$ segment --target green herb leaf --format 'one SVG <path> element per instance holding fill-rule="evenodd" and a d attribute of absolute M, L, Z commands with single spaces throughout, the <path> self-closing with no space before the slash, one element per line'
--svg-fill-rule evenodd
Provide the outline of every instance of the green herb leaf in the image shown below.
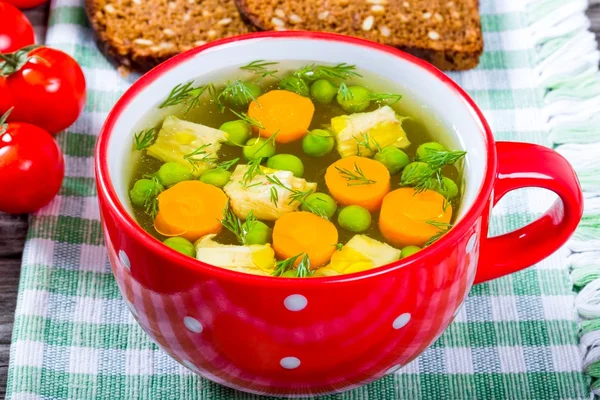
<path fill-rule="evenodd" d="M 238 98 L 242 99 L 244 103 L 252 101 L 257 101 L 252 92 L 244 82 L 238 79 L 232 83 L 228 80 L 226 86 L 221 92 L 218 97 L 219 105 L 221 98 Z"/>
<path fill-rule="evenodd" d="M 336 247 L 336 251 L 341 251 L 343 248 L 344 244 L 342 243 L 338 243 L 334 245 Z"/>
<path fill-rule="evenodd" d="M 174 87 L 166 98 L 158 107 L 160 109 L 171 106 L 182 104 L 187 105 L 185 113 L 189 112 L 193 108 L 199 106 L 200 102 L 200 98 L 204 92 L 213 84 L 197 86 L 193 86 L 193 82 L 191 81 L 184 84 L 179 84 Z"/>
<path fill-rule="evenodd" d="M 277 176 L 272 174 L 273 175 L 266 175 L 267 181 L 274 185 L 278 186 L 290 192 L 291 193 L 289 199 L 288 206 L 296 202 L 300 203 L 305 209 L 315 214 L 324 219 L 329 219 L 324 210 L 318 207 L 315 207 L 305 201 L 308 196 L 313 193 L 313 189 L 309 189 L 305 191 L 301 191 L 287 186 L 281 182 L 281 181 Z"/>
<path fill-rule="evenodd" d="M 317 65 L 313 64 L 304 66 L 293 74 L 298 77 L 309 80 L 315 80 L 323 78 L 336 78 L 344 80 L 355 77 L 363 77 L 358 73 L 356 71 L 356 66 L 344 63 L 341 63 L 334 66 Z"/>
<path fill-rule="evenodd" d="M 341 82 L 338 88 L 338 93 L 341 97 L 343 101 L 345 101 L 353 99 L 354 97 L 353 93 L 351 92 L 345 82 Z"/>
<path fill-rule="evenodd" d="M 369 100 L 375 101 L 379 103 L 386 101 L 391 101 L 390 105 L 392 105 L 398 102 L 402 97 L 403 96 L 399 94 L 389 93 L 385 92 L 387 93 L 370 93 L 369 96 Z"/>
<path fill-rule="evenodd" d="M 234 165 L 238 162 L 239 162 L 240 158 L 238 157 L 236 158 L 231 160 L 220 162 L 222 163 L 217 164 L 216 169 L 219 169 L 228 170 Z"/>
<path fill-rule="evenodd" d="M 275 186 L 271 186 L 270 191 L 270 198 L 271 202 L 276 206 L 274 207 L 278 207 L 278 205 L 279 197 L 278 192 Z"/>
<path fill-rule="evenodd" d="M 150 216 L 152 220 L 155 220 L 158 212 L 158 195 L 162 190 L 162 186 L 156 176 L 152 176 L 151 178 L 154 186 L 151 190 L 147 192 L 144 201 L 144 210 L 146 214 Z"/>
<path fill-rule="evenodd" d="M 294 269 L 294 265 L 298 259 L 298 258 L 303 257 L 296 268 L 296 277 L 301 278 L 308 277 L 314 274 L 311 268 L 310 259 L 306 253 L 301 253 L 287 259 L 276 262 L 275 266 L 275 270 L 272 274 L 272 276 L 279 276 L 283 275 L 286 271 Z"/>
<path fill-rule="evenodd" d="M 233 110 L 230 110 L 233 114 L 250 125 L 256 127 L 260 129 L 264 129 L 264 127 L 262 123 L 256 119 L 252 117 L 249 116 L 244 112 L 239 113 Z"/>
<path fill-rule="evenodd" d="M 427 241 L 424 246 L 428 246 L 432 244 L 436 241 L 438 240 L 445 234 L 453 227 L 453 224 L 447 223 L 442 222 L 434 220 L 427 220 L 426 223 L 440 230 L 439 231 Z"/>
<path fill-rule="evenodd" d="M 248 186 L 248 182 L 249 183 L 253 180 L 255 176 L 262 173 L 260 169 L 261 164 L 262 160 L 260 158 L 252 160 L 247 164 L 247 168 L 243 176 L 243 183 L 241 184 L 247 188 L 255 185 Z"/>
<path fill-rule="evenodd" d="M 199 167 L 200 163 L 213 163 L 217 161 L 217 159 L 208 154 L 205 149 L 211 146 L 213 144 L 209 143 L 208 144 L 204 144 L 199 147 L 192 152 L 188 154 L 184 155 L 184 159 L 189 162 L 194 170 L 195 170 Z"/>
<path fill-rule="evenodd" d="M 274 75 L 279 71 L 277 70 L 269 69 L 269 67 L 280 64 L 277 62 L 262 60 L 256 60 L 246 65 L 239 68 L 248 71 L 254 74 L 259 75 L 263 78 L 270 77 L 275 77 Z"/>
<path fill-rule="evenodd" d="M 290 91 L 298 94 L 304 97 L 309 97 L 310 93 L 309 87 L 305 81 L 301 78 L 294 76 L 289 76 L 282 79 L 279 83 L 279 88 L 281 89 Z"/>
<path fill-rule="evenodd" d="M 431 169 L 437 169 L 441 168 L 445 166 L 454 164 L 463 158 L 467 153 L 466 151 L 454 151 L 438 150 L 427 148 L 427 152 L 425 156 L 420 161 L 425 162 L 430 166 Z"/>
<path fill-rule="evenodd" d="M 237 217 L 231 208 L 228 200 L 226 205 L 223 211 L 223 216 L 221 220 L 219 220 L 224 227 L 235 235 L 240 243 L 240 244 L 245 245 L 247 244 L 246 239 L 248 233 L 253 227 L 257 220 L 254 215 L 252 210 L 246 215 L 246 220 L 243 222 Z"/>
<path fill-rule="evenodd" d="M 147 148 L 151 146 L 155 139 L 156 132 L 156 128 L 151 128 L 144 130 L 142 130 L 134 134 L 135 142 L 135 147 L 137 151 L 142 150 Z"/>
<path fill-rule="evenodd" d="M 348 181 L 348 186 L 354 186 L 372 184 L 376 183 L 378 181 L 366 177 L 364 173 L 360 167 L 359 167 L 355 161 L 354 165 L 354 169 L 351 171 L 346 168 L 340 168 L 336 166 L 336 170 Z"/>
<path fill-rule="evenodd" d="M 366 149 L 373 153 L 381 151 L 381 148 L 379 144 L 375 139 L 370 137 L 368 133 L 361 132 L 360 136 L 353 136 L 354 139 L 357 143 L 357 155 L 361 157 L 361 146 Z M 374 150 L 370 145 L 373 144 Z"/>

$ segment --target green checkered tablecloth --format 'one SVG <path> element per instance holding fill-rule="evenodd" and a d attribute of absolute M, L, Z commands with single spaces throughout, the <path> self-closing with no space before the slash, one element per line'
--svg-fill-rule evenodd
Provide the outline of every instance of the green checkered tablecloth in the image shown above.
<path fill-rule="evenodd" d="M 600 258 L 599 203 L 593 196 L 600 192 L 599 168 L 593 159 L 600 153 L 596 114 L 600 89 L 597 70 L 598 54 L 584 14 L 586 0 L 481 0 L 482 23 L 486 47 L 478 69 L 449 75 L 471 94 L 488 118 L 497 139 L 533 142 L 556 147 L 574 163 L 586 192 L 586 214 L 580 231 L 566 248 L 531 269 L 494 281 L 476 286 L 448 330 L 428 351 L 399 371 L 363 388 L 326 398 L 355 399 L 582 399 L 590 396 L 589 379 L 584 370 L 593 376 L 600 375 L 596 348 L 599 311 L 595 285 L 600 274 L 596 259 Z M 57 138 L 65 154 L 66 176 L 61 192 L 53 202 L 32 217 L 23 262 L 11 352 L 7 399 L 243 399 L 256 398 L 199 378 L 169 358 L 136 325 L 118 291 L 109 266 L 101 232 L 92 165 L 94 142 L 109 109 L 136 77 L 122 78 L 96 49 L 80 0 L 54 0 L 51 5 L 46 43 L 72 54 L 84 69 L 89 89 L 86 109 L 78 121 Z M 545 210 L 555 198 L 544 191 L 529 190 L 512 193 L 495 208 L 491 229 L 494 235 L 520 227 Z M 581 352 L 579 346 L 578 312 L 589 320 L 584 321 Z M 586 287 L 577 298 L 569 278 L 569 264 L 573 269 L 573 278 L 578 287 Z"/>

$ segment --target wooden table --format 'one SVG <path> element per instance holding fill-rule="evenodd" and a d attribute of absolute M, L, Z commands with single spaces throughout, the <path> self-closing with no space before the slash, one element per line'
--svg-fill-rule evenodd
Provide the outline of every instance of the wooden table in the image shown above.
<path fill-rule="evenodd" d="M 27 216 L 12 216 L 0 213 L 0 398 L 4 398 L 8 368 L 10 344 L 12 332 L 13 316 L 16 304 L 21 258 L 27 227 Z M 592 28 L 596 34 L 597 38 L 600 42 L 600 0 L 591 0 L 591 6 L 588 13 L 592 23 Z"/>

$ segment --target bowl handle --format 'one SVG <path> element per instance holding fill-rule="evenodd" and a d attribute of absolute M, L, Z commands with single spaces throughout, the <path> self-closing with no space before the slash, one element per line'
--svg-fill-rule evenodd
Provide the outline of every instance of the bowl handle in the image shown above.
<path fill-rule="evenodd" d="M 548 189 L 556 193 L 559 197 L 544 215 L 533 222 L 515 231 L 483 240 L 481 244 L 480 258 L 474 283 L 479 283 L 506 275 L 526 268 L 544 259 L 560 248 L 574 232 L 582 216 L 583 210 L 583 197 L 577 177 L 571 165 L 558 153 L 548 148 L 534 144 L 513 142 L 497 142 L 498 166 L 494 188 L 493 205 L 497 204 L 504 195 L 513 190 L 526 187 L 536 187 Z"/>

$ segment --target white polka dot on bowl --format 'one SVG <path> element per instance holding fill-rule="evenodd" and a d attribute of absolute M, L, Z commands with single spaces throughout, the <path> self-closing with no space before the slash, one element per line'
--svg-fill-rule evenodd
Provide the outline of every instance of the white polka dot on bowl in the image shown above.
<path fill-rule="evenodd" d="M 298 358 L 294 357 L 285 357 L 280 360 L 280 364 L 283 368 L 288 369 L 294 369 L 299 367 L 301 363 L 301 362 Z"/>
<path fill-rule="evenodd" d="M 298 294 L 293 294 L 285 298 L 284 302 L 284 306 L 290 311 L 294 311 L 294 312 L 303 310 L 307 305 L 308 301 L 306 297 L 302 295 Z"/>
<path fill-rule="evenodd" d="M 126 251 L 120 250 L 119 253 L 119 259 L 122 264 L 125 268 L 130 269 L 131 267 L 129 258 L 125 252 Z"/>
<path fill-rule="evenodd" d="M 410 313 L 404 313 L 400 315 L 394 320 L 392 325 L 394 329 L 399 329 L 407 325 L 411 318 L 411 317 Z"/>
<path fill-rule="evenodd" d="M 203 325 L 196 319 L 192 317 L 188 316 L 185 316 L 183 322 L 184 320 L 184 324 L 188 330 L 194 333 L 201 333 L 203 330 Z"/>

